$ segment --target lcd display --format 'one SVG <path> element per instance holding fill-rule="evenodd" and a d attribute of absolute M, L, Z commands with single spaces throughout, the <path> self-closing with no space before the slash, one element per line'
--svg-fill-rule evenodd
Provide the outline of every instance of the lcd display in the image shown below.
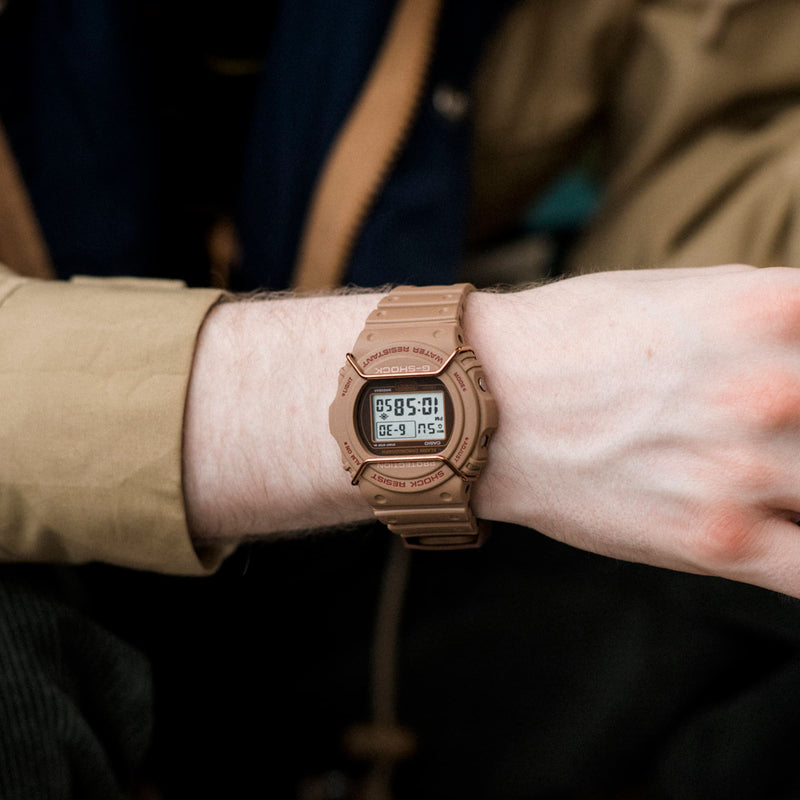
<path fill-rule="evenodd" d="M 384 456 L 424 455 L 441 452 L 452 435 L 454 424 L 453 403 L 446 388 L 438 378 L 431 376 L 414 376 L 382 379 L 371 381 L 362 392 L 355 410 L 356 422 L 361 440 L 368 450 L 374 454 Z"/>
<path fill-rule="evenodd" d="M 447 439 L 445 419 L 444 391 L 372 393 L 371 398 L 372 438 L 376 442 L 433 440 Z"/>

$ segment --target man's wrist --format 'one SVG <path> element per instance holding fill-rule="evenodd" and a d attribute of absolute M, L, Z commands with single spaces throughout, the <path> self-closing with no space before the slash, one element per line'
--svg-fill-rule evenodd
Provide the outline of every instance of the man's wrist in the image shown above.
<path fill-rule="evenodd" d="M 184 450 L 184 488 L 189 525 L 196 540 L 220 539 L 224 540 L 338 526 L 370 519 L 373 514 L 357 487 L 352 486 L 342 468 L 338 446 L 328 430 L 328 408 L 337 384 L 338 372 L 380 294 L 347 294 L 308 298 L 296 297 L 222 304 L 213 310 L 201 331 L 187 405 Z M 463 320 L 465 341 L 476 350 L 500 410 L 500 426 L 490 445 L 488 464 L 473 491 L 473 508 L 477 516 L 489 519 L 508 519 L 509 487 L 505 468 L 507 431 L 502 408 L 514 374 L 508 363 L 510 337 L 527 335 L 511 329 L 512 306 L 524 300 L 519 293 L 474 292 L 468 297 Z"/>
<path fill-rule="evenodd" d="M 521 376 L 552 375 L 559 362 L 550 349 L 547 322 L 548 289 L 534 291 L 474 292 L 468 299 L 464 317 L 465 341 L 474 348 L 483 365 L 489 390 L 493 393 L 498 411 L 498 426 L 489 446 L 489 458 L 483 473 L 473 489 L 472 505 L 477 516 L 491 520 L 530 524 L 531 509 L 541 507 L 543 498 L 536 498 L 536 485 L 520 472 L 518 451 L 520 436 L 537 438 L 532 431 L 539 422 L 536 414 L 537 398 L 531 395 L 529 386 L 537 384 L 537 379 L 522 381 Z"/>

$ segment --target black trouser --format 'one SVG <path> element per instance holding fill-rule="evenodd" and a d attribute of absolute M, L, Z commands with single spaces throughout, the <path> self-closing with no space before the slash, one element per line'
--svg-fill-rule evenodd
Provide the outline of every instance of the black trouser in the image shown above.
<path fill-rule="evenodd" d="M 528 531 L 500 529 L 482 552 L 414 554 L 404 619 L 399 676 L 399 718 L 417 733 L 419 751 L 396 776 L 397 798 L 488 798 L 502 800 L 594 796 L 640 785 L 651 798 L 789 798 L 800 794 L 795 754 L 800 743 L 800 603 L 752 587 L 621 563 L 574 551 Z M 59 603 L 33 568 L 14 573 L 3 593 L 2 747 L 16 746 L 7 725 L 27 724 L 46 756 L 26 750 L 31 775 L 46 770 L 35 757 L 69 765 L 76 789 L 42 797 L 110 797 L 141 753 L 147 707 L 146 671 L 127 645 L 101 631 L 111 629 L 149 654 L 155 679 L 155 732 L 147 770 L 168 798 L 294 797 L 309 776 L 333 773 L 342 787 L 360 768 L 341 753 L 342 731 L 368 716 L 369 646 L 387 534 L 363 531 L 253 546 L 235 557 L 212 579 L 173 579 L 102 568 L 79 570 L 101 628 Z M 78 721 L 72 727 L 95 742 L 90 748 L 57 734 L 70 714 Z M 6 787 L 15 779 L 4 758 L 0 766 Z M 97 785 L 86 788 L 88 769 L 99 769 Z M 7 792 L 1 796 L 35 798 L 39 794 Z"/>
<path fill-rule="evenodd" d="M 5 800 L 26 800 L 74 798 L 105 800 L 126 797 L 149 745 L 152 717 L 151 684 L 147 661 L 133 648 L 92 621 L 76 570 L 46 567 L 5 567 L 0 568 L 0 796 Z"/>

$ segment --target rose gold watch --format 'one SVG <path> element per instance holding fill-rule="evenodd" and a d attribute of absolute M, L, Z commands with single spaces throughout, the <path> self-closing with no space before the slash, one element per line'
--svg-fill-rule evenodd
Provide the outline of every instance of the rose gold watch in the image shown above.
<path fill-rule="evenodd" d="M 470 490 L 487 460 L 488 444 L 497 423 L 497 412 L 481 365 L 473 349 L 464 342 L 461 321 L 466 296 L 475 288 L 466 283 L 452 286 L 398 287 L 385 296 L 368 318 L 340 374 L 337 395 L 330 408 L 330 428 L 341 449 L 343 465 L 374 510 L 376 516 L 411 547 L 421 549 L 454 549 L 480 546 L 485 536 L 485 526 L 477 521 L 470 507 Z"/>

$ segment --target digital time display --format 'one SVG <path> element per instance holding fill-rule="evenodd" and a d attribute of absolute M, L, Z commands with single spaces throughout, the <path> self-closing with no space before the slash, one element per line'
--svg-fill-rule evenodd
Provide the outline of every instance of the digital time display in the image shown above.
<path fill-rule="evenodd" d="M 444 391 L 425 391 L 401 393 L 403 392 L 372 393 L 371 398 L 372 435 L 375 442 L 401 441 L 438 440 L 446 438 Z"/>
<path fill-rule="evenodd" d="M 360 440 L 371 453 L 382 456 L 389 454 L 400 456 L 417 455 L 421 456 L 440 452 L 445 448 L 454 428 L 454 415 L 453 402 L 445 385 L 435 376 L 412 376 L 372 380 L 361 393 L 355 411 L 355 421 L 358 427 Z"/>

